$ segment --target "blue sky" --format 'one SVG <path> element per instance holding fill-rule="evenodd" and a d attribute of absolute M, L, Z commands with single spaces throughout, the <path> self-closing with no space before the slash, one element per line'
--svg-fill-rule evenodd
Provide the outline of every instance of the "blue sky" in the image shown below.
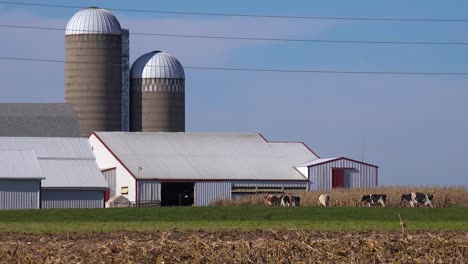
<path fill-rule="evenodd" d="M 322 157 L 345 156 L 360 160 L 364 144 L 364 161 L 380 165 L 380 184 L 468 185 L 468 76 L 414 76 L 336 75 L 206 71 L 186 69 L 187 131 L 261 132 L 270 140 L 304 141 Z M 468 46 L 364 45 L 348 44 L 288 43 L 279 42 L 190 39 L 132 35 L 131 40 L 131 60 L 150 50 L 162 50 L 173 54 L 186 66 L 228 67 L 370 71 L 447 71 L 468 72 Z M 468 23 L 372 22 L 242 18 L 169 15 L 114 11 L 122 26 L 136 32 L 239 36 L 243 37 L 418 41 L 468 42 Z M 468 1 L 297 1 L 293 3 L 284 1 L 87 1 L 65 1 L 68 5 L 197 12 L 240 13 L 304 16 L 442 18 L 467 19 Z M 3 102 L 64 102 L 64 64 L 53 64 L 0 61 L 0 76 Z M 25 30 L 0 28 L 2 39 L 1 56 L 26 57 L 64 59 L 64 32 Z M 78 10 L 70 9 L 0 5 L 0 23 L 52 27 L 65 27 L 67 20 Z M 64 4 L 64 1 L 41 1 L 50 4 Z"/>

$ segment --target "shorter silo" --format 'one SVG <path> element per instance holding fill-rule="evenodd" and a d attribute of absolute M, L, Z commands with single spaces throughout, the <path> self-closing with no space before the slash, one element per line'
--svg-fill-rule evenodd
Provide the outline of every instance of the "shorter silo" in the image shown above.
<path fill-rule="evenodd" d="M 183 67 L 175 57 L 169 54 L 159 51 L 154 51 L 143 55 L 134 62 L 131 68 L 130 74 L 131 78 L 130 85 L 130 131 L 157 132 L 185 132 L 185 76 Z"/>

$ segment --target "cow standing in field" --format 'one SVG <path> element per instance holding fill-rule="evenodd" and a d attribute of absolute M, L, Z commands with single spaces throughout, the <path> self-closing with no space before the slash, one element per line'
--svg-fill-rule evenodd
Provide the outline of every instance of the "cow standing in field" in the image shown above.
<path fill-rule="evenodd" d="M 280 198 L 280 205 L 283 206 L 288 206 L 289 208 L 290 204 L 290 201 L 289 196 L 285 195 L 281 195 Z"/>
<path fill-rule="evenodd" d="M 387 196 L 388 195 L 382 194 L 371 194 L 369 195 L 363 195 L 361 198 L 361 202 L 366 202 L 368 205 L 370 207 L 374 205 L 376 206 L 380 204 L 383 207 L 385 207 Z"/>
<path fill-rule="evenodd" d="M 411 207 L 415 207 L 415 205 L 422 204 L 427 207 L 433 207 L 432 201 L 433 199 L 433 195 L 431 194 L 422 193 L 418 192 L 413 192 L 411 193 L 402 195 L 400 200 L 400 204 L 405 201 L 409 203 Z"/>
<path fill-rule="evenodd" d="M 278 198 L 274 195 L 268 195 L 264 197 L 265 201 L 266 201 L 267 205 L 272 206 L 276 205 L 278 200 Z"/>
<path fill-rule="evenodd" d="M 329 206 L 330 200 L 330 196 L 327 194 L 321 194 L 318 199 L 318 204 L 326 207 Z"/>
<path fill-rule="evenodd" d="M 300 206 L 300 197 L 298 196 L 291 196 L 291 205 L 294 206 Z"/>

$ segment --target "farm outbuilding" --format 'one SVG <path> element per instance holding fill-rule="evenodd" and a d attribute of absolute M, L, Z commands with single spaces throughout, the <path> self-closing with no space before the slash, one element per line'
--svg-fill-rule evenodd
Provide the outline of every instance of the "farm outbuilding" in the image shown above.
<path fill-rule="evenodd" d="M 44 178 L 43 174 L 40 168 L 34 151 L 26 151 L 22 150 L 6 151 L 1 150 L 0 153 L 0 210 L 38 209 L 40 206 L 40 194 L 41 182 Z"/>
<path fill-rule="evenodd" d="M 378 184 L 378 166 L 371 164 L 343 157 L 334 158 L 319 159 L 309 162 L 297 167 L 300 170 L 308 175 L 309 183 L 308 190 L 329 190 L 333 188 L 367 188 L 376 187 Z"/>
<path fill-rule="evenodd" d="M 0 137 L 0 151 L 28 151 L 35 154 L 34 160 L 42 174 L 43 178 L 40 188 L 40 204 L 36 208 L 100 208 L 104 207 L 104 194 L 108 186 L 97 164 L 89 142 L 84 138 L 61 138 L 57 137 L 49 138 L 44 137 L 40 138 L 22 137 Z M 22 159 L 18 156 L 11 156 L 9 162 L 18 164 L 22 164 Z M 9 175 L 14 175 L 14 169 L 3 173 Z M 17 165 L 15 168 L 20 169 Z"/>
<path fill-rule="evenodd" d="M 162 205 L 191 205 L 204 206 L 223 198 L 229 199 L 257 193 L 280 193 L 295 190 L 308 190 L 308 177 L 294 167 L 318 159 L 317 155 L 301 142 L 269 142 L 261 134 L 224 133 L 116 132 L 94 132 L 89 139 L 98 163 L 108 181 L 112 195 L 127 197 L 131 202 L 139 204 L 160 201 Z"/>

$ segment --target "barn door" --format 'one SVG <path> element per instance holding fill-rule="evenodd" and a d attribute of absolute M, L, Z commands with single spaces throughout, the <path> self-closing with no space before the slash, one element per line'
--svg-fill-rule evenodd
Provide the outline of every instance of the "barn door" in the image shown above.
<path fill-rule="evenodd" d="M 344 188 L 345 184 L 344 177 L 345 173 L 345 169 L 332 169 L 332 188 Z"/>

